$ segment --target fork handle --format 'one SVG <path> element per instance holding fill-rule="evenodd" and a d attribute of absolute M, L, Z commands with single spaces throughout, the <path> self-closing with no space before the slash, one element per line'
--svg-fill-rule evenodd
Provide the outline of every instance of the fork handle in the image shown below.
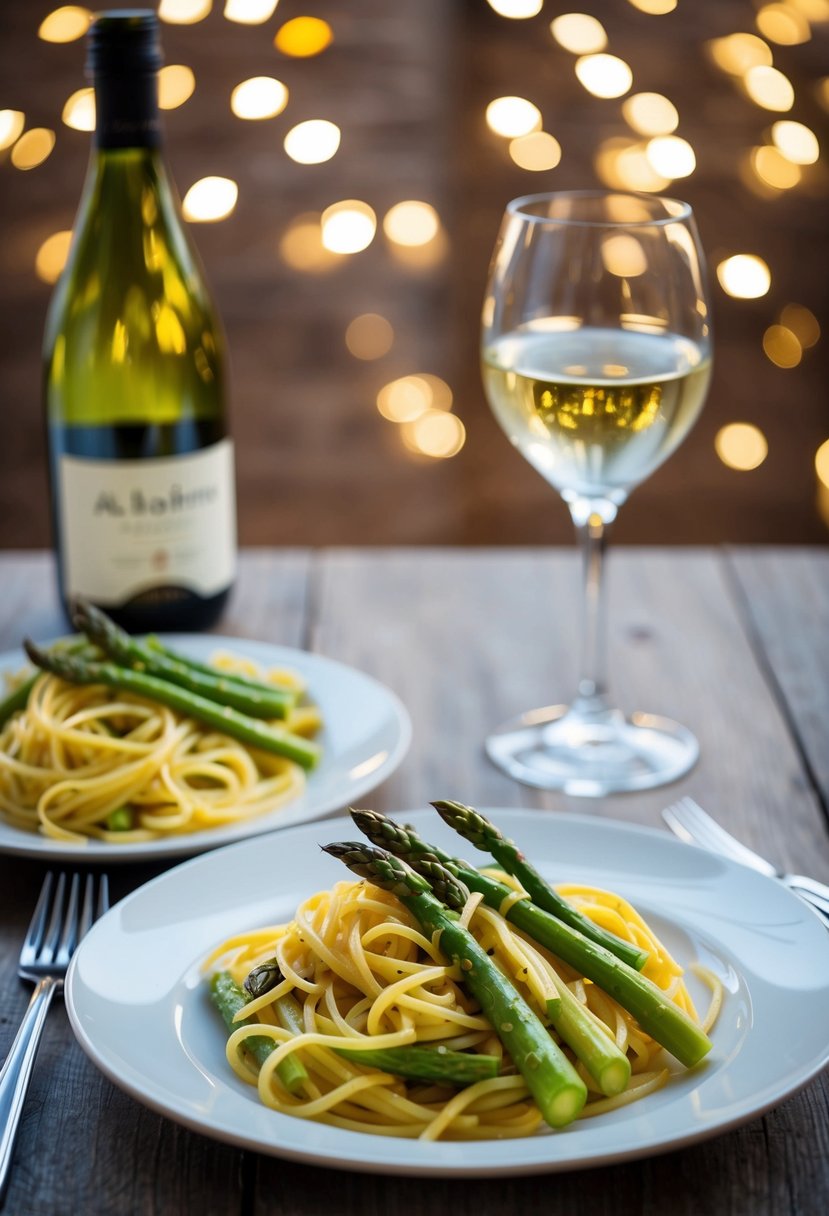
<path fill-rule="evenodd" d="M 44 977 L 37 985 L 12 1046 L 0 1072 L 0 1207 L 3 1203 L 12 1165 L 16 1135 L 44 1024 L 53 996 L 62 986 L 62 980 L 54 977 Z"/>

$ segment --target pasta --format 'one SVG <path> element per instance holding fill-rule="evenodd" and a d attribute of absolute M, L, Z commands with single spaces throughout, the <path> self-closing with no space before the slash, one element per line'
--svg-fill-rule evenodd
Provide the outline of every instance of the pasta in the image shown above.
<path fill-rule="evenodd" d="M 428 939 L 396 897 L 366 881 L 344 881 L 305 900 L 290 923 L 241 933 L 221 943 L 204 962 L 205 972 L 228 972 L 238 984 L 268 960 L 277 963 L 276 986 L 243 1005 L 227 1043 L 227 1061 L 239 1077 L 257 1088 L 260 1100 L 274 1111 L 347 1129 L 398 1137 L 463 1140 L 516 1137 L 532 1134 L 543 1124 L 541 1114 L 493 1030 L 464 989 L 461 972 L 442 959 L 438 941 Z M 556 959 L 472 894 L 460 918 L 536 1012 L 544 1016 L 547 1001 L 563 983 L 632 1062 L 629 1086 L 617 1097 L 605 1098 L 578 1060 L 572 1057 L 589 1090 L 582 1117 L 596 1115 L 639 1099 L 665 1083 L 669 1076 L 658 1046 L 614 999 Z M 403 1079 L 339 1056 L 336 1049 L 363 1050 L 425 1045 L 500 1057 L 499 1075 L 458 1090 Z M 694 1019 L 698 1019 L 679 966 L 637 912 L 620 896 L 588 887 L 571 885 L 557 889 L 590 916 L 649 951 L 644 973 Z M 302 1093 L 291 1093 L 281 1082 L 276 1069 L 295 1052 L 308 1073 Z M 300 1003 L 303 1034 L 288 1029 L 279 1002 L 290 994 Z M 259 1067 L 244 1046 L 265 1037 L 275 1045 Z M 497 871 L 498 878 L 524 895 L 513 879 Z"/>
<path fill-rule="evenodd" d="M 0 814 L 16 827 L 41 833 L 51 839 L 82 844 L 91 837 L 117 844 L 129 844 L 217 827 L 264 814 L 295 798 L 304 789 L 304 770 L 293 761 L 253 749 L 160 704 L 98 685 L 74 685 L 45 672 L 35 681 L 24 710 L 9 719 L 0 732 Z M 247 660 L 221 653 L 212 660 L 220 670 L 250 675 L 302 691 L 302 683 L 294 672 L 278 671 L 263 673 Z M 315 706 L 299 704 L 282 723 L 296 734 L 313 735 L 322 722 Z"/>

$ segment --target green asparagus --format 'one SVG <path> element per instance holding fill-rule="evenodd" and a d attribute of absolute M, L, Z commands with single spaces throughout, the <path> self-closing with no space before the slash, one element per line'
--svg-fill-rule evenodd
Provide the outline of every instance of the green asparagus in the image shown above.
<path fill-rule="evenodd" d="M 7 695 L 0 703 L 0 728 L 15 714 L 26 707 L 28 699 L 39 673 L 26 679 Z"/>
<path fill-rule="evenodd" d="M 228 1030 L 232 1032 L 242 1025 L 255 1025 L 253 1018 L 235 1021 L 236 1016 L 249 1001 L 249 997 L 235 982 L 229 972 L 221 971 L 211 975 L 210 986 L 212 999 Z M 283 1085 L 292 1094 L 300 1093 L 308 1077 L 307 1071 L 295 1053 L 286 1057 L 277 1067 L 276 1072 Z M 264 1035 L 246 1037 L 244 1045 L 260 1067 L 277 1046 L 273 1039 Z"/>
<path fill-rule="evenodd" d="M 500 831 L 483 816 L 472 808 L 454 801 L 440 800 L 432 804 L 446 823 L 476 847 L 491 854 L 503 869 L 521 882 L 535 904 L 609 950 L 627 964 L 640 970 L 647 960 L 647 953 L 633 944 L 602 928 L 582 914 L 552 888 L 526 859 L 513 842 L 505 838 Z"/>
<path fill-rule="evenodd" d="M 248 685 L 214 668 L 198 668 L 178 655 L 165 649 L 159 650 L 130 635 L 118 626 L 103 611 L 80 599 L 73 604 L 72 622 L 103 650 L 114 661 L 122 665 L 168 681 L 221 704 L 230 706 L 254 718 L 285 718 L 298 699 L 295 693 L 265 685 Z"/>
<path fill-rule="evenodd" d="M 549 1001 L 547 1010 L 551 1023 L 560 1037 L 573 1051 L 606 1096 L 613 1096 L 625 1090 L 632 1068 L 626 1057 L 556 973 L 557 1001 Z M 402 827 L 379 813 L 363 810 L 350 810 L 354 822 L 372 842 L 407 860 L 414 870 L 420 872 L 419 866 L 425 858 L 438 860 L 463 880 L 463 864 L 420 838 L 412 827 Z"/>
<path fill-rule="evenodd" d="M 71 683 L 104 685 L 124 690 L 166 705 L 252 747 L 291 759 L 307 769 L 313 768 L 322 753 L 319 745 L 281 727 L 251 718 L 228 706 L 220 706 L 204 697 L 151 675 L 105 661 L 89 663 L 80 657 L 44 651 L 27 639 L 23 644 L 31 661 L 39 667 L 52 672 Z"/>
<path fill-rule="evenodd" d="M 508 907 L 506 918 L 529 936 L 604 990 L 635 1017 L 642 1029 L 686 1066 L 691 1067 L 705 1056 L 712 1045 L 706 1034 L 652 982 L 603 947 L 527 900 L 521 900 Z M 450 857 L 442 851 L 421 841 L 412 828 L 403 828 L 373 811 L 351 811 L 358 825 L 374 842 L 400 854 L 417 867 L 419 854 L 426 850 L 471 890 L 481 893 L 487 905 L 499 911 L 512 892 L 508 886 L 480 873 L 467 863 Z"/>
<path fill-rule="evenodd" d="M 440 949 L 459 969 L 463 979 L 526 1082 L 546 1122 L 553 1127 L 564 1126 L 576 1117 L 586 1101 L 586 1086 L 533 1011 L 460 921 L 456 911 L 464 905 L 470 893 L 448 870 L 433 861 L 428 881 L 390 853 L 360 842 L 325 845 L 323 850 L 343 861 L 353 872 L 394 893 L 428 933 L 440 932 Z"/>

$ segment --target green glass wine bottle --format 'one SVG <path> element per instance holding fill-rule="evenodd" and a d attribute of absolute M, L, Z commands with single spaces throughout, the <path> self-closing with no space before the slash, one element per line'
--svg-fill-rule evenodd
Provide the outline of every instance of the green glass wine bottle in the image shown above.
<path fill-rule="evenodd" d="M 58 578 L 64 605 L 79 595 L 100 605 L 131 631 L 205 628 L 220 615 L 235 575 L 236 538 L 233 451 L 226 425 L 224 338 L 198 260 L 180 216 L 178 199 L 162 155 L 157 99 L 157 74 L 161 61 L 157 18 L 151 11 L 102 12 L 90 28 L 88 68 L 95 84 L 96 113 L 94 144 L 67 263 L 50 304 L 45 335 L 45 399 Z"/>

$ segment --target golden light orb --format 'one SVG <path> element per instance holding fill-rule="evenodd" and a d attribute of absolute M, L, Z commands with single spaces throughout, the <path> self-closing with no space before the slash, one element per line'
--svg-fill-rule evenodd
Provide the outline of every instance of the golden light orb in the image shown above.
<path fill-rule="evenodd" d="M 566 50 L 574 54 L 581 55 L 601 52 L 607 44 L 607 34 L 601 22 L 593 16 L 582 13 L 566 13 L 555 18 L 551 23 L 550 29 L 555 40 Z"/>
<path fill-rule="evenodd" d="M 10 147 L 20 137 L 25 125 L 25 114 L 20 111 L 9 109 L 0 110 L 0 150 Z"/>
<path fill-rule="evenodd" d="M 274 39 L 274 44 L 279 51 L 291 57 L 305 58 L 314 56 L 325 50 L 333 42 L 333 32 L 331 27 L 325 20 L 316 17 L 300 16 L 287 21 L 277 32 Z"/>
<path fill-rule="evenodd" d="M 742 423 L 731 423 L 720 429 L 715 438 L 715 449 L 720 459 L 727 467 L 739 471 L 750 471 L 760 466 L 766 458 L 768 451 L 767 441 L 761 430 L 752 424 Z"/>
<path fill-rule="evenodd" d="M 70 128 L 81 131 L 90 132 L 95 129 L 96 121 L 96 113 L 94 89 L 89 87 L 75 91 L 67 100 L 62 111 L 62 121 Z"/>
<path fill-rule="evenodd" d="M 323 245 L 332 252 L 342 254 L 354 254 L 362 251 L 370 245 L 376 232 L 376 215 L 372 208 L 362 201 L 353 199 L 340 201 L 326 208 L 321 217 L 322 241 Z"/>
<path fill-rule="evenodd" d="M 794 7 L 787 3 L 770 3 L 761 8 L 756 16 L 756 25 L 760 32 L 771 41 L 781 45 L 796 45 L 807 42 L 811 36 L 811 29 L 808 19 Z"/>
<path fill-rule="evenodd" d="M 284 149 L 289 157 L 297 163 L 304 164 L 321 164 L 333 158 L 340 146 L 341 134 L 340 128 L 331 121 L 319 119 L 312 119 L 299 123 L 287 132 L 283 142 Z"/>
<path fill-rule="evenodd" d="M 386 214 L 383 220 L 383 230 L 388 239 L 400 245 L 414 247 L 428 244 L 436 235 L 440 227 L 440 221 L 435 208 L 428 203 L 415 200 L 407 200 L 394 205 Z"/>
<path fill-rule="evenodd" d="M 22 134 L 12 148 L 10 156 L 12 164 L 20 170 L 30 170 L 42 164 L 52 152 L 56 139 L 55 133 L 51 129 L 45 128 L 32 128 Z"/>
<path fill-rule="evenodd" d="M 608 99 L 617 98 L 628 92 L 631 87 L 633 79 L 632 71 L 627 63 L 619 57 L 603 53 L 582 56 L 576 61 L 575 70 L 578 79 L 585 89 L 597 98 Z"/>
<path fill-rule="evenodd" d="M 345 343 L 350 353 L 359 360 L 370 361 L 381 358 L 388 353 L 394 343 L 394 330 L 390 322 L 380 314 L 372 313 L 365 313 L 354 318 L 349 324 L 345 333 Z"/>
<path fill-rule="evenodd" d="M 194 71 L 188 66 L 181 64 L 170 64 L 161 68 L 158 75 L 158 100 L 159 108 L 165 110 L 172 110 L 184 104 L 194 93 L 196 83 Z"/>
<path fill-rule="evenodd" d="M 238 186 L 234 180 L 220 176 L 209 176 L 195 182 L 186 193 L 182 205 L 182 213 L 187 220 L 194 222 L 218 222 L 228 217 L 234 211 L 238 197 Z"/>
<path fill-rule="evenodd" d="M 447 459 L 456 455 L 463 448 L 466 438 L 466 433 L 462 422 L 453 414 L 430 408 L 413 421 L 405 424 L 400 430 L 404 443 L 412 452 L 436 459 Z"/>
<path fill-rule="evenodd" d="M 649 162 L 657 173 L 670 179 L 686 177 L 693 173 L 696 166 L 696 160 L 694 150 L 688 141 L 674 135 L 658 136 L 647 143 L 646 154 Z"/>
<path fill-rule="evenodd" d="M 173 24 L 195 24 L 208 16 L 212 8 L 212 0 L 161 0 L 158 10 L 158 15 L 161 20 Z"/>
<path fill-rule="evenodd" d="M 780 322 L 792 331 L 797 337 L 803 348 L 807 349 L 813 347 L 819 341 L 821 330 L 816 315 L 808 308 L 800 304 L 792 303 L 787 305 L 781 310 Z"/>
<path fill-rule="evenodd" d="M 541 128 L 542 120 L 540 111 L 533 103 L 524 98 L 516 96 L 503 96 L 495 99 L 489 103 L 486 109 L 486 123 L 493 132 L 506 138 L 516 138 L 530 133 Z"/>
<path fill-rule="evenodd" d="M 626 98 L 622 104 L 622 113 L 629 126 L 639 134 L 648 137 L 668 135 L 674 132 L 679 122 L 678 111 L 672 102 L 662 94 L 647 92 L 634 94 Z"/>
<path fill-rule="evenodd" d="M 744 78 L 744 86 L 750 98 L 758 105 L 769 110 L 783 112 L 790 110 L 794 103 L 794 89 L 789 79 L 780 70 L 767 66 L 754 66 L 747 71 Z"/>
<path fill-rule="evenodd" d="M 764 352 L 771 362 L 778 367 L 786 369 L 794 368 L 800 363 L 802 356 L 802 346 L 795 333 L 785 325 L 775 324 L 767 328 L 764 334 L 762 343 Z"/>
<path fill-rule="evenodd" d="M 66 43 L 79 39 L 85 35 L 91 23 L 93 15 L 88 9 L 78 6 L 62 6 L 46 16 L 41 23 L 38 29 L 38 37 L 45 41 L 53 43 Z"/>
<path fill-rule="evenodd" d="M 771 274 L 767 263 L 760 257 L 750 254 L 736 254 L 719 263 L 716 273 L 722 289 L 733 298 L 744 299 L 753 299 L 762 297 L 769 291 L 771 284 Z"/>
<path fill-rule="evenodd" d="M 253 121 L 269 119 L 278 115 L 286 108 L 289 95 L 287 87 L 280 81 L 268 76 L 258 76 L 241 81 L 232 91 L 230 103 L 232 112 L 239 118 Z"/>
<path fill-rule="evenodd" d="M 57 281 L 66 263 L 71 243 L 72 233 L 70 229 L 54 233 L 41 244 L 36 254 L 35 269 L 38 278 L 47 283 L 52 284 Z"/>
<path fill-rule="evenodd" d="M 802 123 L 789 120 L 778 120 L 772 126 L 772 138 L 775 146 L 786 159 L 798 165 L 809 165 L 817 162 L 820 155 L 819 143 L 816 135 L 809 127 Z"/>
<path fill-rule="evenodd" d="M 531 171 L 547 171 L 556 167 L 561 160 L 562 152 L 559 142 L 548 132 L 538 131 L 511 140 L 509 147 L 509 154 L 514 163 L 524 169 Z"/>

